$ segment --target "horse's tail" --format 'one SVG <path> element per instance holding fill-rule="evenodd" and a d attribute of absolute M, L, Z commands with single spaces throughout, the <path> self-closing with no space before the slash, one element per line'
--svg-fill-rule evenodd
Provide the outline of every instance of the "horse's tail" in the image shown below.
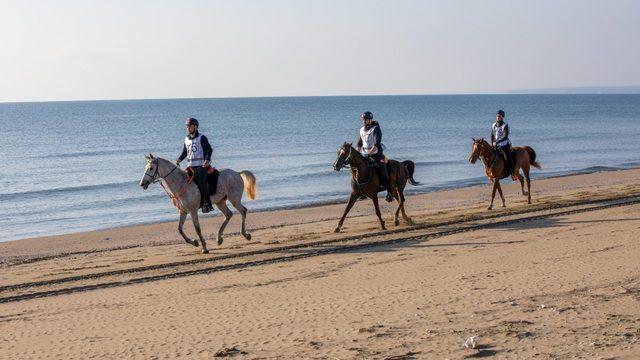
<path fill-rule="evenodd" d="M 257 182 L 256 178 L 252 172 L 245 170 L 239 173 L 244 183 L 244 187 L 250 200 L 254 200 L 257 196 Z"/>
<path fill-rule="evenodd" d="M 530 157 L 530 162 L 532 166 L 538 169 L 541 169 L 541 165 L 536 160 L 536 153 L 532 148 L 528 146 L 524 146 L 525 151 L 526 150 Z"/>
<path fill-rule="evenodd" d="M 420 183 L 414 180 L 413 176 L 415 169 L 415 165 L 413 161 L 409 160 L 406 160 L 402 162 L 403 167 L 405 168 L 408 173 L 408 179 L 410 184 L 415 186 L 420 185 Z"/>

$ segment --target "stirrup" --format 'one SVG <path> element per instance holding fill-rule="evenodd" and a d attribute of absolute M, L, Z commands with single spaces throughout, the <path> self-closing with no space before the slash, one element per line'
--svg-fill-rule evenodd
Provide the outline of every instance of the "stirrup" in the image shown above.
<path fill-rule="evenodd" d="M 207 213 L 212 211 L 213 210 L 213 206 L 211 204 L 207 204 L 205 203 L 201 208 L 202 213 Z"/>

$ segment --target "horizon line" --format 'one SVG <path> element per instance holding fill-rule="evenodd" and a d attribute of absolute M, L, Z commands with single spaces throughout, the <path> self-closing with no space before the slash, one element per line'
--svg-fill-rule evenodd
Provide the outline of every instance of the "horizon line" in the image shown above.
<path fill-rule="evenodd" d="M 477 93 L 473 92 L 449 93 L 418 93 L 412 94 L 408 93 L 392 94 L 357 94 L 335 95 L 276 95 L 254 96 L 224 96 L 204 97 L 142 98 L 83 99 L 47 100 L 34 100 L 4 101 L 0 100 L 0 104 L 41 103 L 87 102 L 104 102 L 149 101 L 182 100 L 243 99 L 307 98 L 336 97 L 373 97 L 396 96 L 465 96 L 473 95 L 478 96 L 501 95 L 636 95 L 640 94 L 640 86 L 616 86 L 592 87 L 587 86 L 581 87 L 543 88 L 539 89 L 523 90 L 518 89 L 505 92 L 487 92 Z M 637 88 L 638 92 L 616 92 L 610 90 L 619 89 L 634 89 Z M 568 90 L 578 90 L 593 89 L 594 92 L 572 92 Z M 594 89 L 601 89 L 599 92 Z M 602 91 L 608 89 L 611 91 Z"/>

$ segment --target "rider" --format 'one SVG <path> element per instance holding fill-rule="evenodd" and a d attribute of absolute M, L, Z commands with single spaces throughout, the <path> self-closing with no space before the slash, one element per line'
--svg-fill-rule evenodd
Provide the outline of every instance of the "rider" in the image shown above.
<path fill-rule="evenodd" d="M 508 168 L 512 167 L 509 155 L 511 144 L 509 137 L 509 125 L 504 121 L 505 113 L 503 110 L 498 110 L 496 117 L 496 122 L 492 125 L 490 138 L 493 146 L 497 150 L 501 152 L 506 162 Z"/>
<path fill-rule="evenodd" d="M 208 141 L 207 137 L 198 131 L 199 123 L 197 119 L 193 118 L 188 118 L 185 122 L 188 134 L 185 138 L 182 152 L 176 161 L 176 165 L 179 165 L 182 160 L 187 159 L 188 166 L 193 168 L 195 177 L 200 185 L 203 193 L 204 203 L 202 207 L 202 213 L 208 213 L 213 209 L 206 181 L 209 165 L 211 161 L 212 152 L 212 148 Z"/>
<path fill-rule="evenodd" d="M 382 133 L 378 122 L 373 120 L 373 114 L 369 110 L 361 114 L 363 126 L 360 130 L 360 137 L 357 144 L 356 150 L 366 157 L 372 157 L 379 166 L 382 177 L 382 180 L 387 190 L 386 201 L 391 202 L 393 199 L 391 184 L 383 153 L 383 146 L 381 143 Z"/>

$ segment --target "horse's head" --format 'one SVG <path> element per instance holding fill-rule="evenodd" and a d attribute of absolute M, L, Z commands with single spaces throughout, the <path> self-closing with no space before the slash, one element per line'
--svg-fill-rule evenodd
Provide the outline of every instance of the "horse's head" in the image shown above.
<path fill-rule="evenodd" d="M 151 183 L 158 177 L 158 169 L 159 165 L 158 163 L 158 159 L 151 154 L 145 156 L 147 163 L 145 167 L 145 172 L 140 182 L 141 187 L 146 190 Z"/>
<path fill-rule="evenodd" d="M 483 155 L 484 151 L 485 144 L 487 144 L 483 138 L 478 139 L 472 138 L 473 143 L 471 152 L 468 160 L 471 164 L 475 164 L 479 157 Z"/>
<path fill-rule="evenodd" d="M 345 142 L 340 148 L 338 151 L 336 159 L 333 165 L 334 171 L 338 171 L 342 168 L 348 163 L 351 156 L 352 148 L 352 144 L 347 142 Z"/>

